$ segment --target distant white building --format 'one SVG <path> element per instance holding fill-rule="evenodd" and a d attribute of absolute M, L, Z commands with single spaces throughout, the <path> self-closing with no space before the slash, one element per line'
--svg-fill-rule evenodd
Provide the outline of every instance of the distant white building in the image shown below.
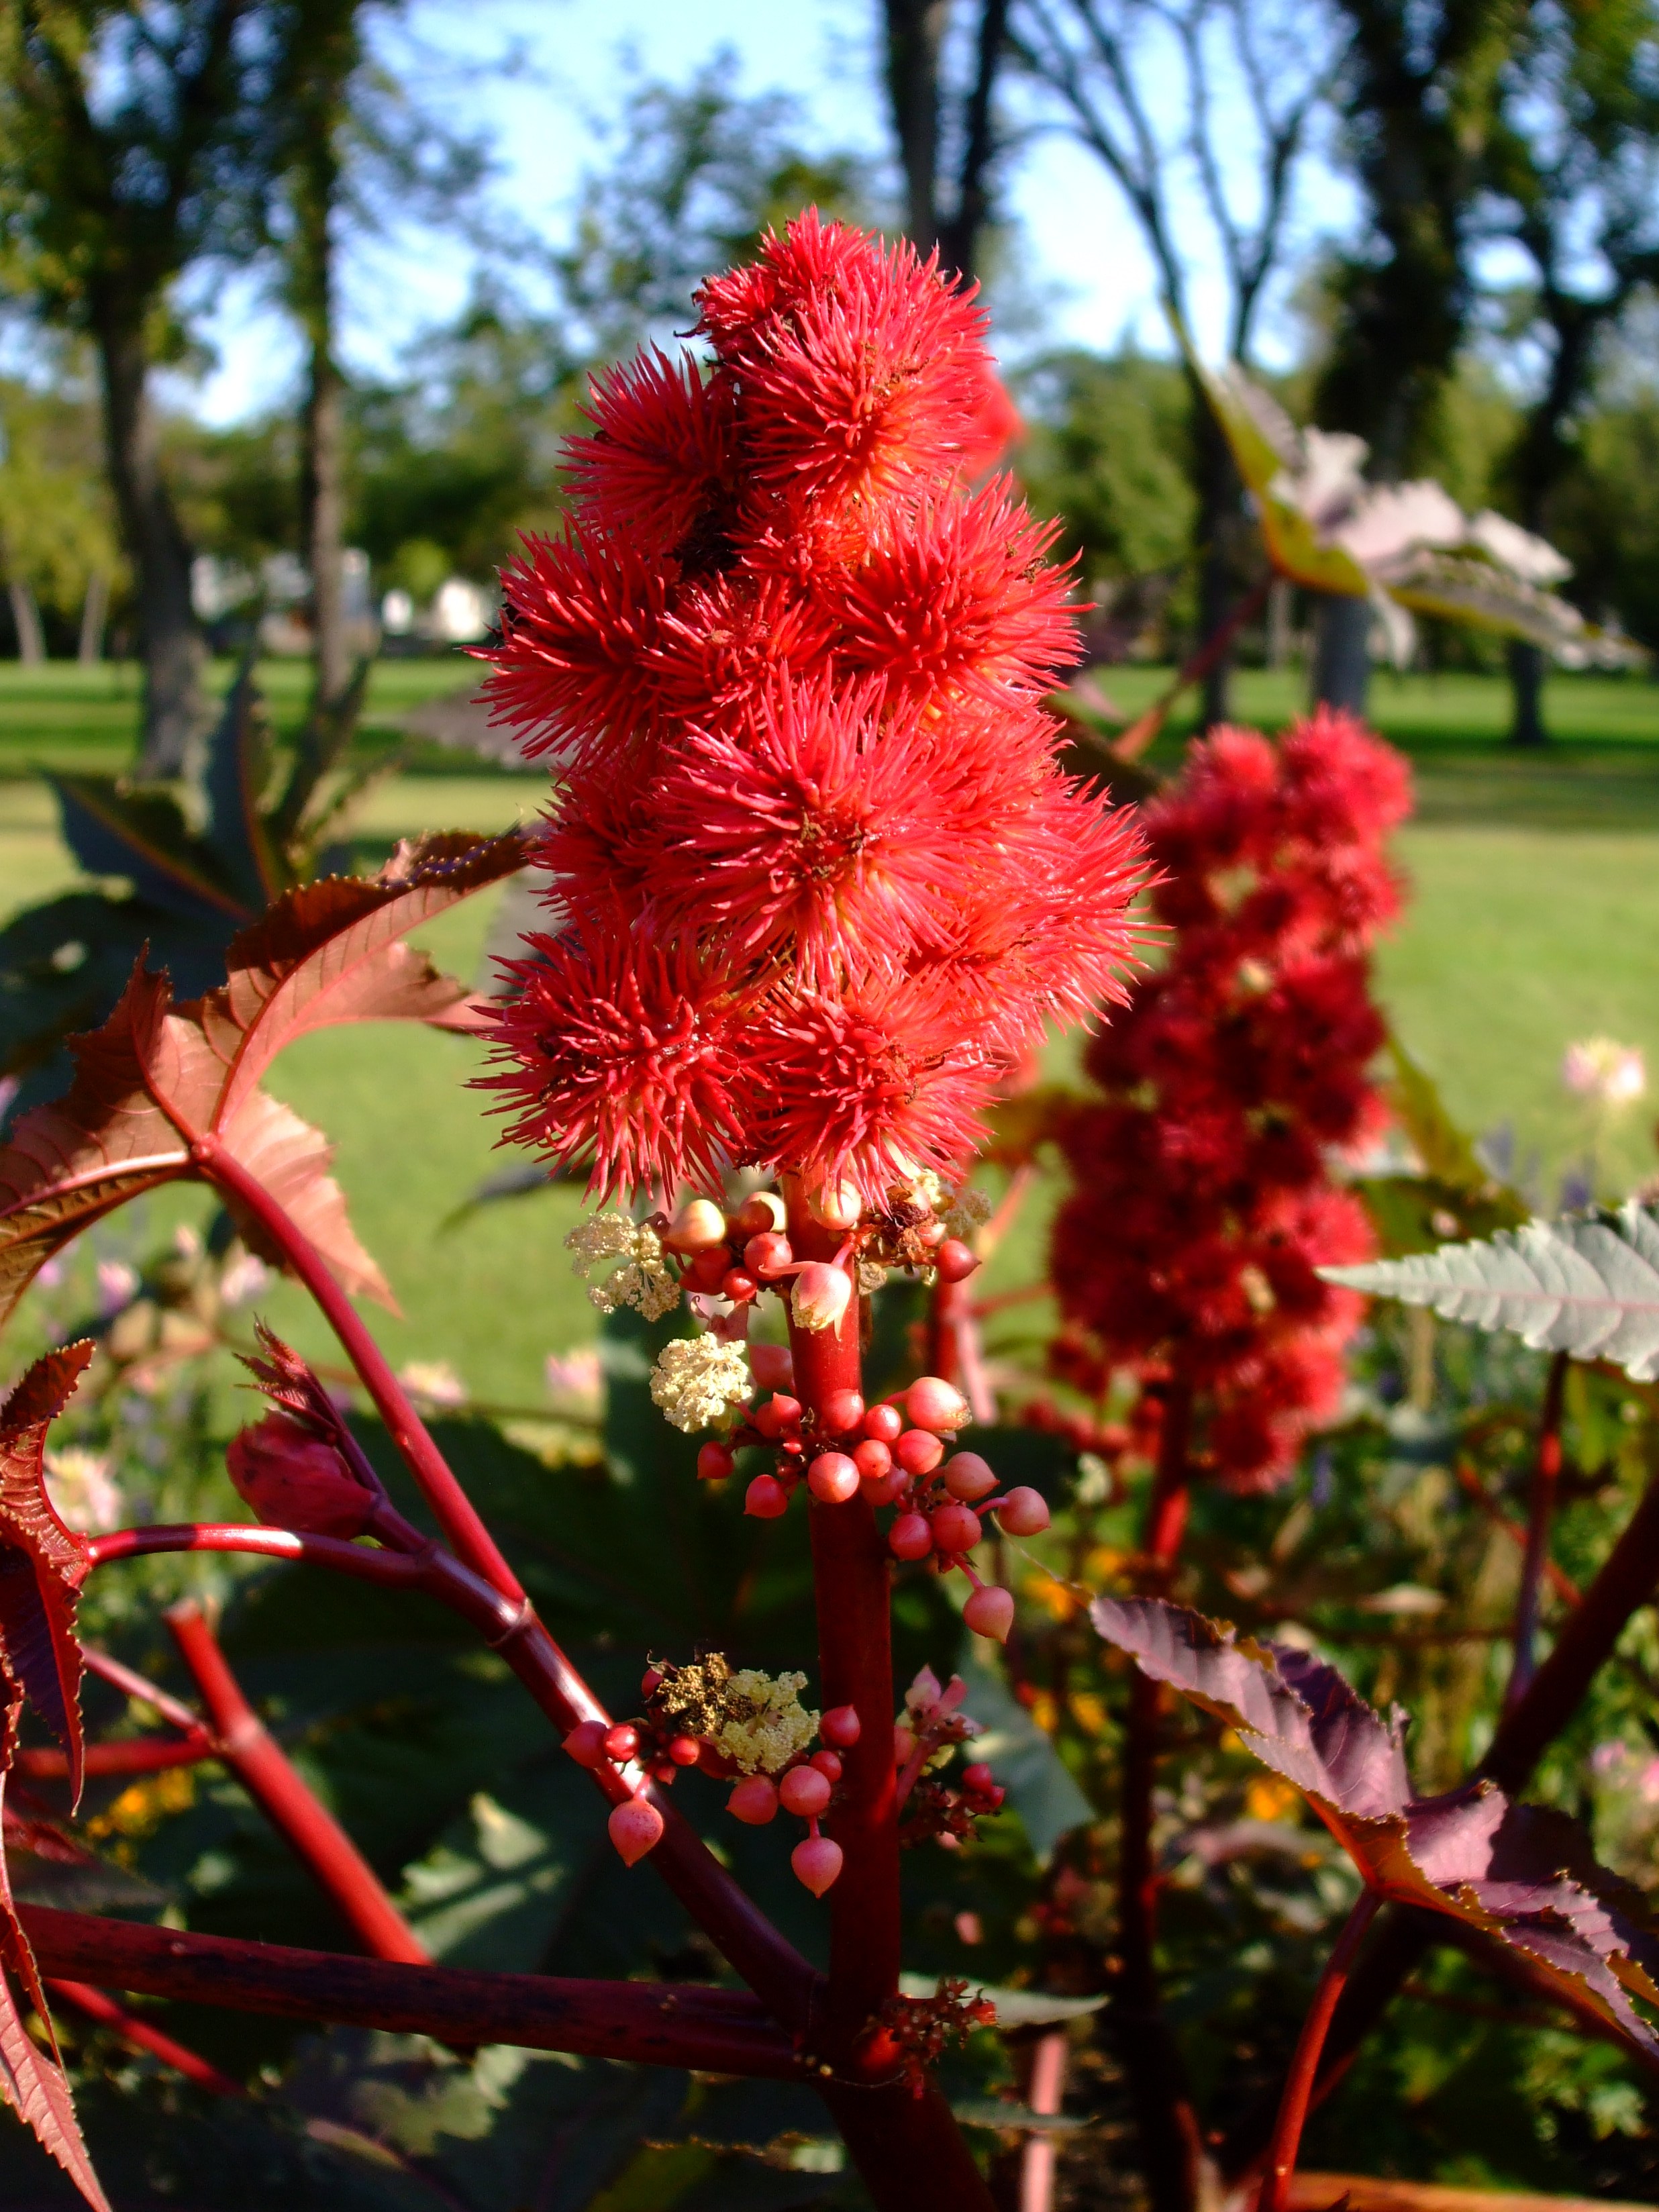
<path fill-rule="evenodd" d="M 492 606 L 482 587 L 465 579 L 453 575 L 444 581 L 434 596 L 422 625 L 426 636 L 437 642 L 457 644 L 474 641 L 485 636 L 489 628 Z"/>

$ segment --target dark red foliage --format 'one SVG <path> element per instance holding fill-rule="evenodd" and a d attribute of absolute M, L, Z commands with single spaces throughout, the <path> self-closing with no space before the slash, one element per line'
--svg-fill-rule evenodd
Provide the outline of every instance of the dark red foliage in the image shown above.
<path fill-rule="evenodd" d="M 1265 1486 L 1282 1476 L 1308 1425 L 1334 1411 L 1342 1387 L 1341 1347 L 1358 1320 L 1359 1299 L 1321 1280 L 1316 1269 L 1370 1255 L 1370 1226 L 1358 1200 L 1331 1178 L 1330 1156 L 1376 1135 L 1382 1114 L 1370 1070 L 1385 1034 L 1369 991 L 1369 949 L 1400 902 L 1384 841 L 1410 807 L 1408 771 L 1397 756 L 1348 716 L 1322 710 L 1274 744 L 1255 732 L 1224 728 L 1195 746 L 1180 782 L 1145 811 L 1149 848 L 1164 873 L 1152 902 L 1172 934 L 1169 961 L 1091 1044 L 1087 1066 L 1103 1096 L 1072 1119 L 1063 1137 L 1078 1187 L 1056 1220 L 1053 1262 L 1066 1326 L 1054 1352 L 1056 1372 L 1091 1390 L 1119 1367 L 1150 1380 L 1178 1375 L 1200 1395 L 1209 1466 L 1230 1484 Z"/>

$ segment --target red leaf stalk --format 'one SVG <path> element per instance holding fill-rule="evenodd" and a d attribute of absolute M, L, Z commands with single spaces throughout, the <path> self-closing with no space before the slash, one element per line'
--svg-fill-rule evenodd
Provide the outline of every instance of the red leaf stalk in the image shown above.
<path fill-rule="evenodd" d="M 1066 2031 L 1060 2027 L 1042 2034 L 1032 2051 L 1026 2100 L 1030 2112 L 1047 2116 L 1058 2115 L 1061 2107 L 1069 2045 Z M 1056 2160 L 1054 2136 L 1049 2130 L 1036 2130 L 1028 2137 L 1022 2154 L 1019 2187 L 1019 2212 L 1053 2212 Z"/>
<path fill-rule="evenodd" d="M 829 1894 L 831 1916 L 829 2035 L 836 2061 L 844 2060 L 872 2017 L 897 1990 L 901 1946 L 898 1821 L 893 1742 L 895 1699 L 890 1645 L 890 1566 L 871 1504 L 861 1495 L 839 1504 L 811 1501 L 810 1525 L 819 1639 L 820 1689 L 825 1708 L 854 1705 L 860 1721 L 860 1738 L 843 1756 L 843 1775 L 828 1830 L 846 1855 L 842 1869 Z M 836 1328 L 810 1331 L 790 1318 L 795 1392 L 803 1407 L 803 1431 L 825 1425 L 823 1409 L 832 1393 L 860 1389 L 860 1309 L 854 1298 Z M 811 1220 L 797 1187 L 790 1192 L 787 1231 L 792 1248 L 802 1261 L 832 1261 L 844 1237 Z"/>
<path fill-rule="evenodd" d="M 1110 750 L 1119 760 L 1134 761 L 1156 741 L 1173 706 L 1186 690 L 1204 681 L 1225 655 L 1238 632 L 1264 608 L 1274 575 L 1270 572 L 1242 599 L 1188 659 L 1164 693 L 1111 743 Z"/>
<path fill-rule="evenodd" d="M 324 1807 L 260 1721 L 242 1692 L 199 1604 L 185 1600 L 163 1615 L 210 1716 L 220 1754 L 374 1957 L 415 1964 L 429 1963 L 430 1954 L 395 1907 L 375 1873 L 341 1826 Z"/>
<path fill-rule="evenodd" d="M 342 1540 L 247 1524 L 184 1523 L 122 1530 L 88 1540 L 89 1569 L 128 1557 L 195 1550 L 240 1552 L 325 1566 L 358 1578 L 434 1597 L 469 1621 L 502 1656 L 562 1735 L 581 1719 L 611 1717 L 523 1601 L 514 1605 L 435 1547 L 411 1557 Z M 819 1982 L 811 1967 L 772 1926 L 661 1793 L 653 1792 L 665 1828 L 649 1860 L 674 1895 L 776 2016 L 794 2029 L 805 2029 L 812 2020 Z M 613 1803 L 630 1793 L 618 1771 L 607 1765 L 595 1778 Z"/>
<path fill-rule="evenodd" d="M 1506 1711 L 1518 1705 L 1534 1675 L 1542 1585 L 1548 1562 L 1548 1548 L 1562 1457 L 1561 1431 L 1568 1355 L 1558 1350 L 1551 1362 L 1541 1409 L 1534 1461 L 1524 1555 L 1515 1620 L 1513 1661 L 1504 1697 Z"/>
<path fill-rule="evenodd" d="M 1122 1962 L 1115 2011 L 1123 2062 L 1131 2086 L 1148 2187 L 1156 2212 L 1188 2212 L 1197 2200 L 1203 2156 L 1200 2130 L 1175 2039 L 1162 2011 L 1156 1960 L 1158 1881 L 1152 1844 L 1155 1784 L 1164 1697 L 1161 1686 L 1137 1670 L 1132 1680 L 1126 1723 L 1120 1845 L 1119 1947 Z M 1190 1384 L 1177 1376 L 1170 1385 L 1164 1408 L 1158 1455 L 1142 1549 L 1143 1578 L 1154 1589 L 1168 1585 L 1185 1528 L 1189 1496 L 1189 1449 L 1193 1405 Z"/>
<path fill-rule="evenodd" d="M 54 1996 L 115 2035 L 125 2045 L 152 2056 L 192 2083 L 213 2094 L 228 2098 L 240 2098 L 247 2094 L 243 2086 L 198 2053 L 109 1997 L 102 1990 L 83 1982 L 53 1977 L 46 1984 Z"/>
<path fill-rule="evenodd" d="M 1382 1900 L 1377 1893 L 1367 1887 L 1354 1905 L 1326 1963 L 1300 2033 L 1286 2081 L 1268 2152 L 1267 2171 L 1257 2212 L 1287 2212 L 1297 2151 L 1326 2039 L 1334 2011 L 1362 1942 Z"/>
<path fill-rule="evenodd" d="M 143 1738 L 88 1746 L 82 1771 L 88 1778 L 152 1774 L 183 1765 L 196 1765 L 217 1755 L 211 1740 L 204 1731 L 184 1740 Z M 20 1750 L 13 1759 L 11 1771 L 29 1780 L 68 1779 L 70 1765 L 66 1754 L 52 1747 L 39 1747 Z"/>
<path fill-rule="evenodd" d="M 810 2067 L 753 1997 L 696 1985 L 609 1982 L 422 1966 L 182 1932 L 27 1905 L 20 1915 L 43 1972 L 182 2001 L 313 2021 L 334 2021 L 433 2037 L 461 2046 L 497 2042 L 595 2057 L 777 2079 L 804 2079 Z"/>

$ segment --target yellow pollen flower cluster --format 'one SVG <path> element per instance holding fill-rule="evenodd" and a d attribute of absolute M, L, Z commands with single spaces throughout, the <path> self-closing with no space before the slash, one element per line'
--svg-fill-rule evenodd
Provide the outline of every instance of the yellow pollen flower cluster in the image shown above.
<path fill-rule="evenodd" d="M 679 1283 L 666 1262 L 657 1231 L 615 1211 L 591 1216 L 573 1228 L 564 1240 L 565 1248 L 575 1255 L 572 1270 L 586 1280 L 594 1267 L 608 1261 L 623 1261 L 586 1288 L 589 1300 L 602 1314 L 611 1314 L 622 1306 L 635 1306 L 647 1321 L 655 1321 L 678 1305 L 681 1295 Z"/>
<path fill-rule="evenodd" d="M 754 1384 L 743 1347 L 707 1335 L 694 1339 L 676 1339 L 665 1346 L 653 1369 L 650 1382 L 651 1398 L 672 1425 L 688 1434 L 714 1425 L 728 1409 L 747 1399 Z"/>
<path fill-rule="evenodd" d="M 787 1673 L 774 1678 L 759 1670 L 745 1669 L 736 1672 L 724 1688 L 722 1701 L 728 1715 L 714 1740 L 715 1747 L 745 1773 L 777 1773 L 810 1743 L 817 1731 L 820 1715 L 802 1707 L 799 1696 L 807 1680 L 804 1673 Z"/>

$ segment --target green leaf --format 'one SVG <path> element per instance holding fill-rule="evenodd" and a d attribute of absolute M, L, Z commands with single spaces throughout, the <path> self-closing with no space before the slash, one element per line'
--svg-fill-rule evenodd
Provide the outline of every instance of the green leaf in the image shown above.
<path fill-rule="evenodd" d="M 61 775 L 48 776 L 58 799 L 63 837 L 79 864 L 91 875 L 128 877 L 140 896 L 161 908 L 199 921 L 213 918 L 235 927 L 252 921 L 260 910 L 262 898 L 246 895 L 224 876 L 216 860 L 192 834 L 174 797 L 165 791 L 125 789 L 113 778 Z"/>
<path fill-rule="evenodd" d="M 1009 1692 L 1000 1672 L 975 1638 L 964 1658 L 963 1676 L 969 1687 L 964 1708 L 984 1731 L 974 1740 L 971 1756 L 989 1762 L 1019 1817 L 1038 1863 L 1046 1864 L 1063 1836 L 1094 1820 L 1094 1811 L 1050 1740 Z"/>
<path fill-rule="evenodd" d="M 278 857 L 261 810 L 270 768 L 269 732 L 260 697 L 253 684 L 251 662 L 245 662 L 226 699 L 222 714 L 207 745 L 203 784 L 208 816 L 204 842 L 220 873 L 235 889 L 250 914 L 258 913 L 289 886 L 293 878 Z"/>
<path fill-rule="evenodd" d="M 1498 1231 L 1492 1239 L 1443 1246 L 1437 1251 L 1359 1266 L 1321 1268 L 1326 1279 L 1363 1291 L 1431 1309 L 1444 1319 L 1516 1335 L 1533 1349 L 1565 1352 L 1576 1359 L 1608 1361 L 1640 1382 L 1659 1376 L 1659 1220 L 1632 1200 L 1615 1212 L 1601 1210 Z"/>

